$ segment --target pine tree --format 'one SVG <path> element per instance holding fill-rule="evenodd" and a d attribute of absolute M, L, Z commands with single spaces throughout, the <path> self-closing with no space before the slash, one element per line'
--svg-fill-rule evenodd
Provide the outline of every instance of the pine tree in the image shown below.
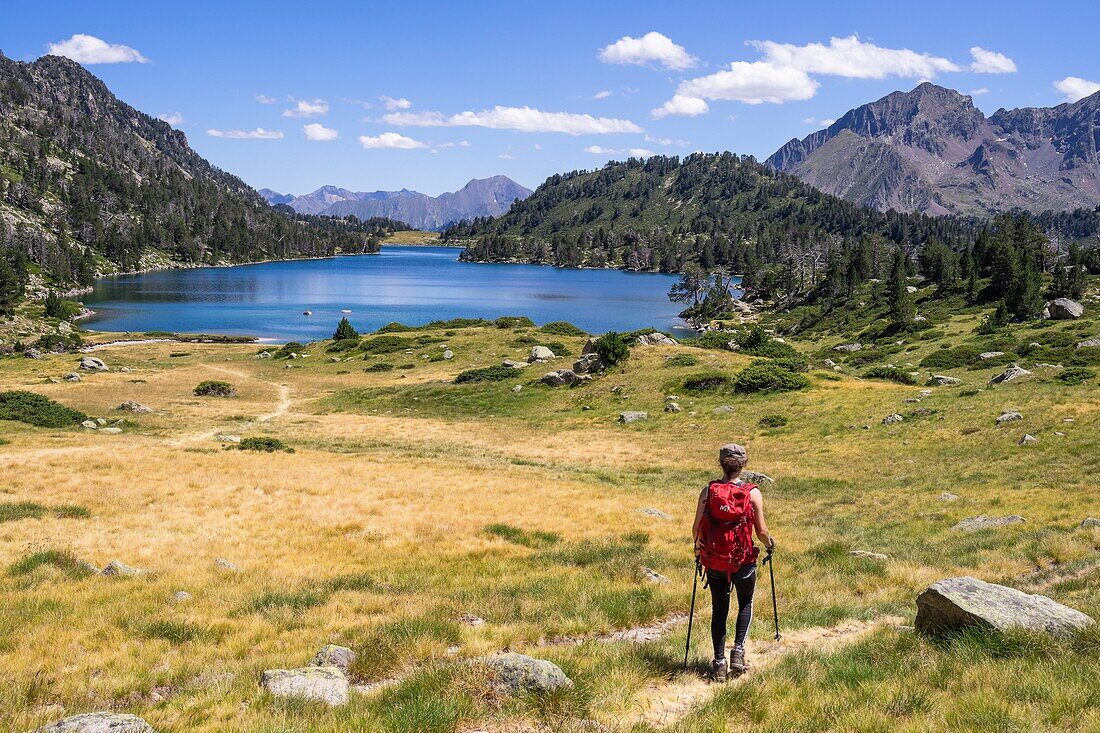
<path fill-rule="evenodd" d="M 340 321 L 332 338 L 338 341 L 343 340 L 358 339 L 360 335 L 351 325 L 347 317 L 343 317 Z"/>
<path fill-rule="evenodd" d="M 915 316 L 915 308 L 907 288 L 907 282 L 909 259 L 905 251 L 899 247 L 895 253 L 894 261 L 887 289 L 887 299 L 891 321 L 897 328 L 904 328 L 911 324 Z"/>

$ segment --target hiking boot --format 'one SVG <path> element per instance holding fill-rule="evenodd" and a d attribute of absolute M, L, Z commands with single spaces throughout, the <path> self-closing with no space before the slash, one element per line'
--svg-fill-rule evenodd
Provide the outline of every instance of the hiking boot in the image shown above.
<path fill-rule="evenodd" d="M 727 680 L 727 663 L 725 659 L 717 659 L 712 662 L 712 675 L 715 682 L 720 683 L 725 683 Z"/>
<path fill-rule="evenodd" d="M 752 667 L 745 661 L 745 650 L 741 647 L 736 647 L 731 651 L 730 658 L 730 668 L 734 675 L 738 676 L 748 671 Z"/>

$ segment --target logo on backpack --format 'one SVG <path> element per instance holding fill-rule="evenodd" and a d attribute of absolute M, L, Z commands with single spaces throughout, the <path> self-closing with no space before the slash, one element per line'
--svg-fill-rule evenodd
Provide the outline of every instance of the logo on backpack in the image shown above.
<path fill-rule="evenodd" d="M 755 561 L 759 552 L 752 540 L 754 521 L 754 511 L 751 501 L 751 490 L 757 486 L 747 483 L 728 483 L 714 481 L 709 486 L 700 527 L 701 540 L 700 561 L 708 569 L 726 572 L 734 572 L 744 565 Z"/>

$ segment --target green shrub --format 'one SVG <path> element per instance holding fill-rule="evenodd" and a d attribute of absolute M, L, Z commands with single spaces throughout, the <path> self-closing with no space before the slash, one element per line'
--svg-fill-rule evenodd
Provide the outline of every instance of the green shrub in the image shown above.
<path fill-rule="evenodd" d="M 193 393 L 197 396 L 228 397 L 232 397 L 236 396 L 236 390 L 232 385 L 224 381 L 212 380 L 207 380 L 202 382 L 194 388 Z"/>
<path fill-rule="evenodd" d="M 457 318 L 431 321 L 423 328 L 437 330 L 474 327 L 490 325 L 490 322 L 481 318 Z"/>
<path fill-rule="evenodd" d="M 784 342 L 777 341 L 773 339 L 766 342 L 760 345 L 749 348 L 742 348 L 740 352 L 748 355 L 778 359 L 802 359 L 801 354 L 792 346 Z"/>
<path fill-rule="evenodd" d="M 896 367 L 882 366 L 878 366 L 868 370 L 863 374 L 864 378 L 873 379 L 883 379 L 895 382 L 901 384 L 914 386 L 920 383 L 918 379 L 905 370 Z"/>
<path fill-rule="evenodd" d="M 44 300 L 45 316 L 48 318 L 54 318 L 66 321 L 71 319 L 82 312 L 82 306 L 75 301 L 63 299 L 56 293 L 49 292 Z"/>
<path fill-rule="evenodd" d="M 333 341 L 342 341 L 352 339 L 358 339 L 360 334 L 350 323 L 349 319 L 346 316 L 341 318 L 332 337 Z"/>
<path fill-rule="evenodd" d="M 563 343 L 555 341 L 549 341 L 542 344 L 548 348 L 558 357 L 567 357 L 572 355 L 571 349 Z"/>
<path fill-rule="evenodd" d="M 273 353 L 274 358 L 289 359 L 292 353 L 301 353 L 304 348 L 304 345 L 298 342 L 291 341 Z"/>
<path fill-rule="evenodd" d="M 596 352 L 605 366 L 614 366 L 624 361 L 629 355 L 630 351 L 629 342 L 620 334 L 614 331 L 609 331 L 598 338 L 595 342 L 594 347 Z"/>
<path fill-rule="evenodd" d="M 240 450 L 247 450 L 271 453 L 279 451 L 289 453 L 295 453 L 293 448 L 285 444 L 282 440 L 272 437 L 258 437 L 254 436 L 242 439 L 236 447 Z"/>
<path fill-rule="evenodd" d="M 44 396 L 33 392 L 18 390 L 12 391 L 0 392 L 0 420 L 9 420 L 23 422 L 37 427 L 54 428 L 68 427 L 88 419 L 84 413 L 67 407 Z"/>
<path fill-rule="evenodd" d="M 536 324 L 532 320 L 526 317 L 518 316 L 503 316 L 493 320 L 493 325 L 501 329 L 533 328 Z"/>
<path fill-rule="evenodd" d="M 508 366 L 497 365 L 495 366 L 477 368 L 466 370 L 457 375 L 454 381 L 456 384 L 499 381 L 509 379 L 518 376 L 518 370 Z"/>
<path fill-rule="evenodd" d="M 588 335 L 585 331 L 570 323 L 565 321 L 557 321 L 544 324 L 538 331 L 552 335 L 578 337 Z"/>
<path fill-rule="evenodd" d="M 979 361 L 978 356 L 988 349 L 978 345 L 970 344 L 966 344 L 951 348 L 946 348 L 933 352 L 924 358 L 919 364 L 923 367 L 938 369 L 946 369 L 966 367 Z"/>
<path fill-rule="evenodd" d="M 380 335 L 362 341 L 361 347 L 364 352 L 370 354 L 387 354 L 411 349 L 417 345 L 416 341 L 412 339 L 399 336 L 389 335 Z"/>
<path fill-rule="evenodd" d="M 14 576 L 21 576 L 29 574 L 41 567 L 48 566 L 53 567 L 72 578 L 83 578 L 92 574 L 92 570 L 83 564 L 70 551 L 50 549 L 33 553 L 18 560 L 9 567 L 9 575 Z"/>
<path fill-rule="evenodd" d="M 732 338 L 732 333 L 721 331 L 707 331 L 698 338 L 690 342 L 693 346 L 705 349 L 728 350 L 728 345 Z"/>
<path fill-rule="evenodd" d="M 804 357 L 799 355 L 791 357 L 780 357 L 770 358 L 771 362 L 780 367 L 795 372 L 805 372 L 809 370 L 809 365 Z"/>
<path fill-rule="evenodd" d="M 787 417 L 779 414 L 769 414 L 764 416 L 759 420 L 758 425 L 763 428 L 777 428 L 786 426 L 789 421 Z"/>
<path fill-rule="evenodd" d="M 63 352 L 77 349 L 83 345 L 83 338 L 78 334 L 74 332 L 67 335 L 55 333 L 46 334 L 38 338 L 33 344 L 34 347 L 42 351 Z"/>
<path fill-rule="evenodd" d="M 699 360 L 695 357 L 687 354 L 678 354 L 666 359 L 664 366 L 669 367 L 690 367 L 699 365 Z"/>
<path fill-rule="evenodd" d="M 810 380 L 805 376 L 783 368 L 770 361 L 759 361 L 750 365 L 737 374 L 733 381 L 734 391 L 746 393 L 765 391 L 789 391 L 803 389 L 810 386 Z"/>
<path fill-rule="evenodd" d="M 381 327 L 374 332 L 376 334 L 398 333 L 416 330 L 412 327 L 398 322 L 391 322 Z"/>
<path fill-rule="evenodd" d="M 732 382 L 731 376 L 723 372 L 715 371 L 707 371 L 686 376 L 682 381 L 681 384 L 683 390 L 690 393 L 699 393 L 717 391 L 728 387 Z"/>
<path fill-rule="evenodd" d="M 416 363 L 404 363 L 397 365 L 396 369 L 403 370 L 411 370 L 416 368 Z"/>
<path fill-rule="evenodd" d="M 365 368 L 365 372 L 386 372 L 394 369 L 394 365 L 389 363 L 380 362 L 371 365 Z"/>
<path fill-rule="evenodd" d="M 347 339 L 335 341 L 327 347 L 326 351 L 329 353 L 342 353 L 355 350 L 359 347 L 360 343 L 358 338 L 351 338 Z"/>
<path fill-rule="evenodd" d="M 1096 371 L 1087 368 L 1079 367 L 1069 367 L 1060 372 L 1056 378 L 1068 385 L 1079 385 L 1087 381 L 1094 379 L 1097 375 Z"/>
<path fill-rule="evenodd" d="M 558 533 L 533 530 L 525 530 L 511 525 L 500 523 L 495 523 L 486 526 L 485 530 L 487 534 L 503 539 L 509 542 L 530 548 L 537 548 L 555 544 L 562 539 Z"/>

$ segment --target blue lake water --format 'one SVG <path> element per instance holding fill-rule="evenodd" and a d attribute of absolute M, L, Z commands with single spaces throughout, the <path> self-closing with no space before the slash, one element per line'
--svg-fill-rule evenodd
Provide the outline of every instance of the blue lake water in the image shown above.
<path fill-rule="evenodd" d="M 610 270 L 574 270 L 532 265 L 459 263 L 457 248 L 386 246 L 380 254 L 268 263 L 235 267 L 173 270 L 98 279 L 93 292 L 82 299 L 97 314 L 84 323 L 98 330 L 126 332 L 161 331 L 250 335 L 266 339 L 303 341 L 330 337 L 338 320 L 345 314 L 357 329 L 368 332 L 394 320 L 411 325 L 458 317 L 527 316 L 539 324 L 564 319 L 592 333 L 653 327 L 677 332 L 685 327 L 677 315 L 682 306 L 668 301 L 667 292 L 677 278 L 671 275 Z"/>

